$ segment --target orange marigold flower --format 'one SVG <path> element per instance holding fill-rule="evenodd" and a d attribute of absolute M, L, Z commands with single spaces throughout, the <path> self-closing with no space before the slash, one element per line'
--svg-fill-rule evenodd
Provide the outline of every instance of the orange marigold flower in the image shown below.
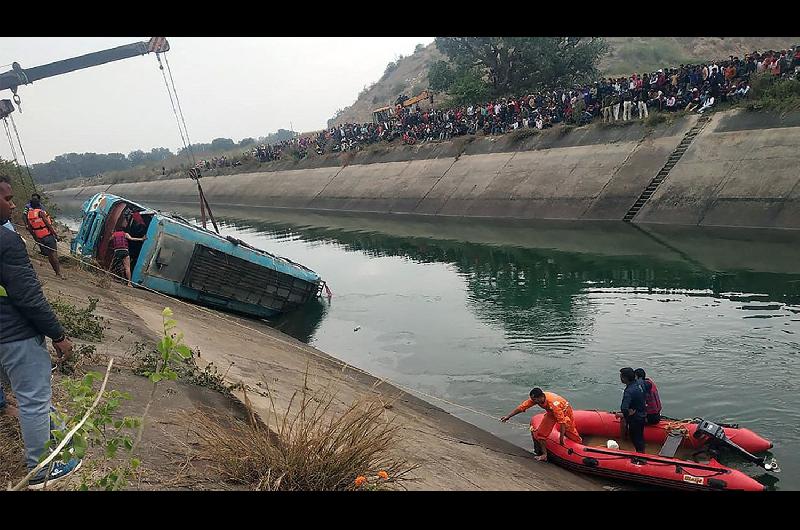
<path fill-rule="evenodd" d="M 358 487 L 362 486 L 363 484 L 367 482 L 367 480 L 365 476 L 357 476 L 355 480 L 355 486 Z"/>
<path fill-rule="evenodd" d="M 377 473 L 377 476 L 384 480 L 388 480 L 389 477 L 387 472 L 383 470 L 382 470 Z"/>

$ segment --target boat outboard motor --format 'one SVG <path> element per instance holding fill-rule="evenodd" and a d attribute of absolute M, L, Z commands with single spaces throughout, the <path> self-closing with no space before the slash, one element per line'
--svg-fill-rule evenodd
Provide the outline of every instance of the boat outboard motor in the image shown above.
<path fill-rule="evenodd" d="M 708 436 L 712 444 L 722 446 L 728 447 L 736 451 L 750 461 L 762 467 L 766 470 L 778 473 L 780 469 L 775 458 L 761 457 L 754 455 L 732 441 L 726 434 L 723 427 L 715 423 L 701 419 L 697 426 L 693 436 L 697 438 L 704 436 Z"/>

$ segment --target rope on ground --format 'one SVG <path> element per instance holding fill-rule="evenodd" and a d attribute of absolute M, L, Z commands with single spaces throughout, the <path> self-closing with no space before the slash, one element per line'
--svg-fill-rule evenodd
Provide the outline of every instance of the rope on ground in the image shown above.
<path fill-rule="evenodd" d="M 186 306 L 192 310 L 205 313 L 213 317 L 263 336 L 271 340 L 291 347 L 316 357 L 324 361 L 328 361 L 339 365 L 343 370 L 348 369 L 369 377 L 373 377 L 405 391 L 410 394 L 417 394 L 490 419 L 497 421 L 497 417 L 487 413 L 419 390 L 408 387 L 384 377 L 377 377 L 357 367 L 328 355 L 323 355 L 313 350 L 304 348 L 298 345 L 239 322 L 228 318 L 207 308 L 193 304 L 158 291 L 143 285 L 137 285 L 137 287 Z M 70 253 L 68 257 L 84 265 L 99 271 L 127 283 L 127 279 L 92 263 L 74 256 Z M 515 423 L 505 423 L 513 428 L 529 431 L 531 427 Z M 43 245 L 42 246 L 51 250 L 57 250 Z"/>

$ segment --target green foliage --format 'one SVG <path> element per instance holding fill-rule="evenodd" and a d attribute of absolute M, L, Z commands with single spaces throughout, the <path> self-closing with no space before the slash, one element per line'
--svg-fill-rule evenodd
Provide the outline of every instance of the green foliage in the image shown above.
<path fill-rule="evenodd" d="M 750 99 L 746 105 L 749 110 L 764 110 L 775 111 L 783 113 L 800 110 L 800 80 L 794 79 L 779 79 L 769 73 L 751 76 L 751 92 Z"/>
<path fill-rule="evenodd" d="M 199 351 L 195 352 L 183 343 L 183 334 L 170 332 L 175 326 L 175 321 L 165 316 L 164 321 L 165 333 L 158 345 L 154 348 L 142 343 L 137 343 L 132 353 L 134 360 L 133 373 L 147 377 L 154 382 L 158 382 L 164 379 L 179 381 L 208 388 L 224 394 L 230 394 L 232 387 L 224 382 L 224 374 L 220 374 L 213 362 L 207 364 L 202 370 L 198 367 L 196 359 L 200 357 Z"/>
<path fill-rule="evenodd" d="M 430 89 L 437 91 L 447 91 L 455 81 L 456 74 L 454 70 L 450 67 L 446 61 L 441 60 L 430 64 L 428 76 Z"/>
<path fill-rule="evenodd" d="M 168 306 L 162 311 L 163 331 L 163 336 L 157 345 L 157 349 L 159 356 L 156 361 L 155 369 L 144 373 L 154 384 L 162 380 L 177 380 L 178 376 L 177 372 L 171 368 L 173 362 L 184 362 L 192 357 L 190 349 L 183 342 L 184 336 L 182 332 L 175 333 L 171 331 L 176 327 L 176 321 L 172 319 L 173 313 Z"/>
<path fill-rule="evenodd" d="M 211 143 L 211 149 L 215 151 L 222 151 L 234 148 L 236 144 L 232 139 L 228 138 L 214 138 Z"/>
<path fill-rule="evenodd" d="M 456 69 L 477 70 L 480 78 L 490 88 L 492 96 L 500 96 L 558 86 L 567 86 L 577 82 L 589 81 L 597 76 L 597 62 L 608 51 L 608 46 L 603 39 L 592 37 L 436 37 L 436 46 L 456 65 Z"/>
<path fill-rule="evenodd" d="M 150 163 L 161 162 L 175 155 L 168 148 L 158 147 L 146 152 L 139 150 L 132 151 L 127 157 L 121 153 L 109 153 L 105 154 L 91 153 L 67 153 L 56 156 L 51 162 L 33 164 L 30 169 L 39 183 L 49 183 L 72 178 L 90 177 L 107 172 L 127 169 Z"/>
<path fill-rule="evenodd" d="M 129 163 L 131 167 L 137 167 L 152 162 L 158 162 L 163 161 L 174 155 L 168 148 L 153 148 L 148 154 L 141 150 L 136 150 L 129 153 L 127 157 Z"/>
<path fill-rule="evenodd" d="M 102 340 L 103 332 L 103 327 L 101 322 L 102 318 L 93 314 L 99 300 L 100 299 L 89 297 L 89 305 L 85 308 L 79 308 L 59 298 L 50 302 L 58 318 L 69 337 L 93 341 L 98 342 Z"/>
<path fill-rule="evenodd" d="M 154 399 L 157 384 L 163 380 L 177 380 L 178 374 L 171 366 L 191 358 L 191 351 L 183 342 L 183 334 L 174 331 L 177 324 L 169 307 L 162 311 L 163 336 L 157 345 L 153 367 L 143 372 L 153 384 L 150 398 L 142 417 L 118 416 L 118 410 L 122 400 L 131 399 L 129 394 L 113 390 L 105 392 L 100 401 L 87 420 L 74 434 L 71 441 L 71 447 L 66 446 L 58 457 L 65 461 L 73 457 L 84 458 L 89 447 L 102 446 L 105 459 L 112 461 L 121 449 L 128 457 L 120 464 L 114 466 L 98 479 L 88 483 L 85 474 L 80 489 L 85 491 L 95 486 L 107 490 L 119 490 L 128 484 L 128 479 L 140 465 L 140 459 L 133 457 L 136 446 L 141 439 L 147 414 Z M 101 375 L 91 371 L 81 379 L 65 378 L 63 384 L 69 395 L 70 411 L 66 414 L 53 413 L 54 423 L 65 427 L 53 431 L 53 441 L 48 444 L 48 448 L 61 442 L 69 431 L 76 426 L 87 413 L 97 397 L 93 384 Z M 136 431 L 135 440 L 131 434 Z"/>
<path fill-rule="evenodd" d="M 90 362 L 95 358 L 96 352 L 96 346 L 91 344 L 84 344 L 80 345 L 74 344 L 72 355 L 66 361 L 62 361 L 59 366 L 59 369 L 61 373 L 69 375 L 73 374 L 77 371 L 79 367 L 88 361 Z"/>
<path fill-rule="evenodd" d="M 490 89 L 483 80 L 478 70 L 474 68 L 461 68 L 454 73 L 453 82 L 448 88 L 449 99 L 448 103 L 452 105 L 464 105 L 484 101 L 490 96 Z"/>
<path fill-rule="evenodd" d="M 103 394 L 98 405 L 89 416 L 87 420 L 73 435 L 70 442 L 64 446 L 57 458 L 66 461 L 74 457 L 84 459 L 89 448 L 101 448 L 103 457 L 108 460 L 113 460 L 121 448 L 130 454 L 134 447 L 132 435 L 142 424 L 142 418 L 127 416 L 120 416 L 119 411 L 122 401 L 131 399 L 129 393 L 113 390 L 106 390 Z M 52 431 L 52 438 L 48 441 L 45 452 L 40 461 L 48 455 L 50 449 L 55 447 L 63 441 L 67 433 L 75 427 L 86 414 L 98 395 L 94 387 L 96 382 L 102 379 L 101 373 L 89 372 L 82 378 L 64 378 L 60 383 L 68 394 L 68 411 L 62 414 L 55 412 L 51 414 L 53 423 L 62 427 Z M 127 479 L 138 466 L 138 461 L 134 463 L 130 460 L 114 467 L 102 477 L 93 481 L 88 481 L 88 475 L 84 473 L 80 489 L 87 490 L 91 487 L 98 487 L 108 490 L 120 489 L 127 484 Z"/>

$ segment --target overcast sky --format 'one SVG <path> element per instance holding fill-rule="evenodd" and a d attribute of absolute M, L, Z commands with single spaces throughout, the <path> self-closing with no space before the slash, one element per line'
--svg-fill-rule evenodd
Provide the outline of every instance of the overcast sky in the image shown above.
<path fill-rule="evenodd" d="M 322 129 L 336 110 L 352 104 L 362 87 L 378 80 L 389 62 L 401 55 L 410 55 L 418 43 L 429 44 L 434 37 L 346 38 L 168 37 L 172 49 L 167 54 L 192 142 L 209 142 L 218 136 L 235 139 L 263 136 L 280 128 L 306 131 Z M 167 91 L 154 53 L 45 79 L 19 87 L 23 114 L 13 113 L 29 163 L 45 162 L 65 152 L 127 152 L 164 146 L 175 152 L 182 145 Z M 0 72 L 8 71 L 13 60 L 28 68 L 138 41 L 146 41 L 150 37 L 68 38 L 16 38 L 0 38 Z M 10 159 L 11 152 L 6 138 L 0 138 L 0 157 Z M 9 90 L 0 93 L 0 99 L 11 99 Z"/>

